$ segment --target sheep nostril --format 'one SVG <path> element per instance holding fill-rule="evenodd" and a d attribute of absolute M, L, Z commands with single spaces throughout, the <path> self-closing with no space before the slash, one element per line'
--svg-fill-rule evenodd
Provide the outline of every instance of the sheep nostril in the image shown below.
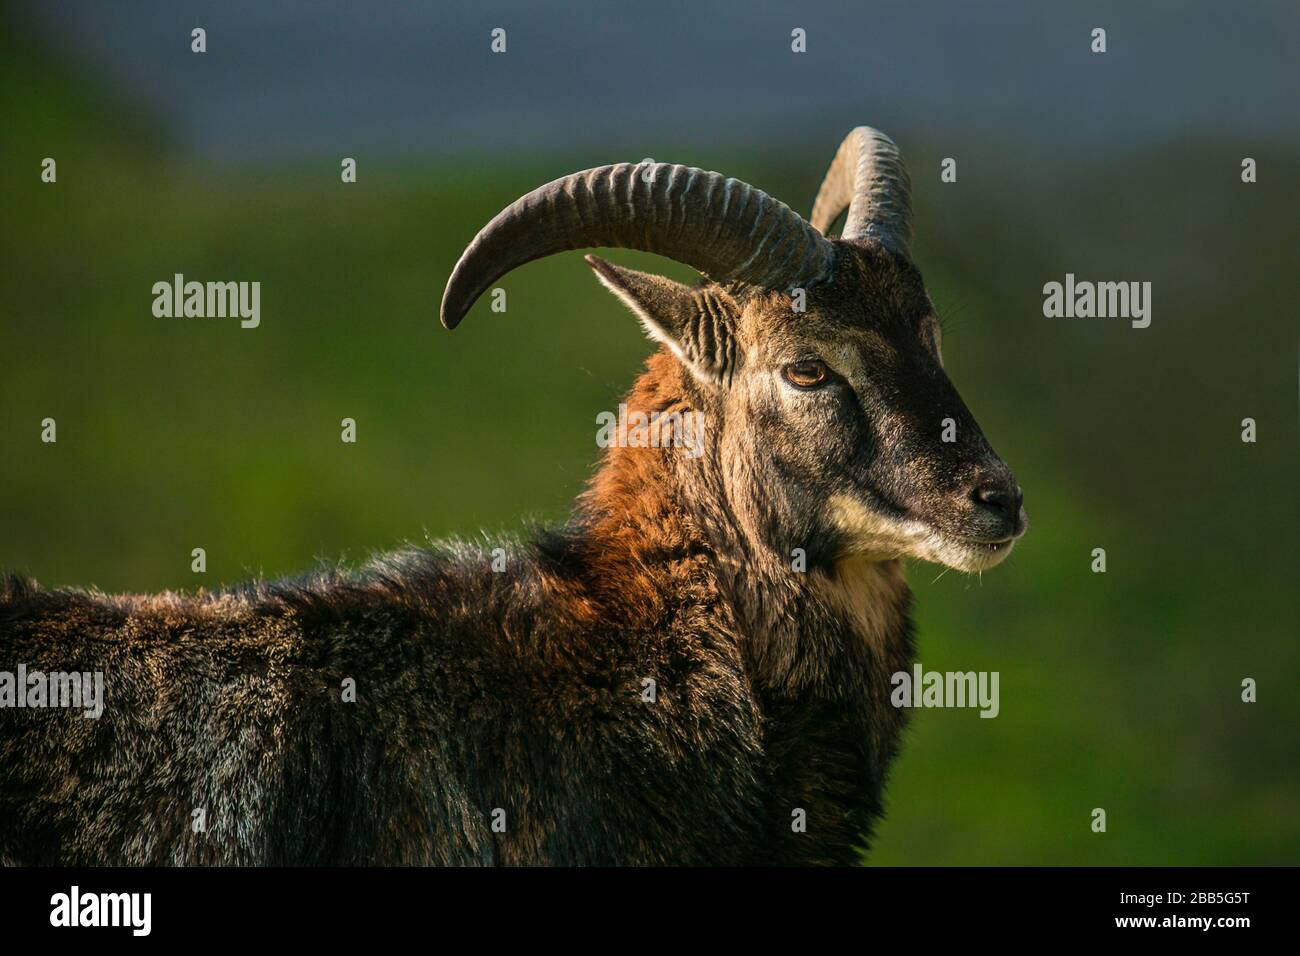
<path fill-rule="evenodd" d="M 1015 518 L 1019 513 L 1023 500 L 1023 491 L 1017 484 L 1014 489 L 1001 485 L 984 485 L 976 488 L 972 494 L 972 498 L 979 504 L 991 510 L 996 511 L 1010 518 Z"/>

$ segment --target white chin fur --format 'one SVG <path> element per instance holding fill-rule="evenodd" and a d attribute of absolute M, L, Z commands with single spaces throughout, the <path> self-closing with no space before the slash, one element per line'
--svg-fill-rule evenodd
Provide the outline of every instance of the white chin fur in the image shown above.
<path fill-rule="evenodd" d="M 959 540 L 932 531 L 928 538 L 920 542 L 912 556 L 967 572 L 979 572 L 995 567 L 1003 561 L 1014 547 L 1015 541 L 1011 540 L 992 546 L 985 544 Z"/>
<path fill-rule="evenodd" d="M 1015 541 L 1009 540 L 995 546 L 956 538 L 917 521 L 898 521 L 884 517 L 853 500 L 840 496 L 833 496 L 829 503 L 831 521 L 854 542 L 855 550 L 864 556 L 880 560 L 910 557 L 943 565 L 961 571 L 974 573 L 990 569 L 1001 563 L 1013 549 Z"/>

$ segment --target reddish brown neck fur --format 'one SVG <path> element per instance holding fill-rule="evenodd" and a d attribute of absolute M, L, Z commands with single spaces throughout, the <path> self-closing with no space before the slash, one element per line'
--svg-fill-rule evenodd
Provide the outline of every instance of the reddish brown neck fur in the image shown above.
<path fill-rule="evenodd" d="M 802 572 L 793 570 L 788 549 L 762 537 L 763 489 L 735 488 L 724 481 L 723 424 L 706 408 L 692 378 L 668 352 L 654 355 L 626 398 L 628 408 L 648 412 L 703 411 L 708 419 L 705 455 L 691 460 L 678 448 L 612 447 L 579 503 L 579 516 L 587 531 L 591 580 L 604 611 L 631 624 L 659 621 L 699 593 L 724 596 L 723 607 L 700 608 L 736 633 L 757 684 L 785 694 L 838 694 L 845 685 L 868 681 L 888 712 L 877 725 L 893 727 L 896 716 L 888 706 L 888 674 L 910 666 L 911 651 L 906 612 L 910 597 L 898 561 L 873 562 L 851 557 Z M 711 585 L 698 592 L 691 585 Z"/>

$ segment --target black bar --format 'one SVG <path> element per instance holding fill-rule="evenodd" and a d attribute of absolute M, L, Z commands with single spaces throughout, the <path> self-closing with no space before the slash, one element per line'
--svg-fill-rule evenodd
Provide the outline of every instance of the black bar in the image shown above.
<path fill-rule="evenodd" d="M 135 942 L 128 917 L 117 927 L 52 927 L 53 897 L 76 886 L 83 906 L 88 894 L 150 893 L 148 939 L 209 944 L 281 941 L 335 945 L 379 940 L 390 934 L 415 935 L 435 948 L 460 949 L 465 934 L 497 945 L 518 932 L 532 944 L 547 938 L 668 940 L 673 927 L 689 928 L 698 940 L 760 940 L 778 928 L 817 934 L 845 931 L 865 947 L 885 940 L 904 944 L 949 939 L 979 942 L 1106 938 L 1183 943 L 1198 939 L 1230 944 L 1257 932 L 1278 933 L 1292 923 L 1294 870 L 1285 868 L 1123 868 L 995 869 L 872 868 L 833 870 L 746 870 L 198 869 L 98 869 L 0 869 L 0 921 L 7 944 L 34 937 L 91 942 L 111 938 Z M 1242 925 L 1186 925 L 1204 919 L 1248 921 Z M 1154 920 L 1154 925 L 1119 925 L 1119 920 Z"/>

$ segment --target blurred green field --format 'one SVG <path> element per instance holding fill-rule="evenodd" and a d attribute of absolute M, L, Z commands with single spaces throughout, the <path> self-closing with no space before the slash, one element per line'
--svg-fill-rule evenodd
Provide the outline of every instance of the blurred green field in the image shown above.
<path fill-rule="evenodd" d="M 1001 716 L 981 721 L 975 711 L 919 711 L 894 771 L 874 864 L 1263 864 L 1300 863 L 1300 709 L 1297 705 L 1295 224 L 1300 156 L 1260 143 L 1261 182 L 1242 186 L 1237 145 L 1193 139 L 1089 169 L 1043 148 L 1024 154 L 999 141 L 962 160 L 960 184 L 940 186 L 937 151 L 921 132 L 903 138 L 916 182 L 917 257 L 947 324 L 944 358 L 964 398 L 1024 486 L 1032 530 L 1006 565 L 977 579 L 919 564 L 908 573 L 917 593 L 921 661 L 927 669 L 1000 671 Z M 0 567 L 28 572 L 47 585 L 79 584 L 124 591 L 183 589 L 288 574 L 430 536 L 511 533 L 529 520 L 560 521 L 595 463 L 595 414 L 615 406 L 651 348 L 575 253 L 528 265 L 506 278 L 509 312 L 495 316 L 483 301 L 454 335 L 435 319 L 441 288 L 464 243 L 504 204 L 541 182 L 610 157 L 528 156 L 437 168 L 361 156 L 358 184 L 341 185 L 337 156 L 289 168 L 207 168 L 173 152 L 147 119 L 24 47 L 6 46 L 0 59 L 4 227 L 0 239 Z M 1122 321 L 1043 319 L 1040 287 L 1070 271 L 1082 278 L 1152 280 L 1153 326 L 1139 332 Z M 715 168 L 751 181 L 805 212 L 835 143 L 806 144 L 790 154 L 735 155 L 703 142 L 697 155 L 660 157 Z M 262 326 L 242 331 L 237 320 L 153 318 L 151 285 L 180 272 L 193 279 L 260 280 Z M 687 279 L 689 270 L 646 256 L 613 252 L 611 259 Z M 1241 678 L 1259 680 L 1259 703 L 1240 703 Z M 58 185 L 38 181 L 44 156 L 58 159 Z M 338 440 L 342 417 L 358 421 L 356 445 Z M 1092 548 L 1107 549 L 1108 573 L 1089 572 Z M 1259 422 L 1259 443 L 1240 442 L 1240 420 Z M 1108 833 L 1090 832 L 1091 808 L 1107 809 Z M 43 418 L 57 419 L 58 444 L 40 443 Z M 207 551 L 207 575 L 190 573 L 190 550 Z"/>

